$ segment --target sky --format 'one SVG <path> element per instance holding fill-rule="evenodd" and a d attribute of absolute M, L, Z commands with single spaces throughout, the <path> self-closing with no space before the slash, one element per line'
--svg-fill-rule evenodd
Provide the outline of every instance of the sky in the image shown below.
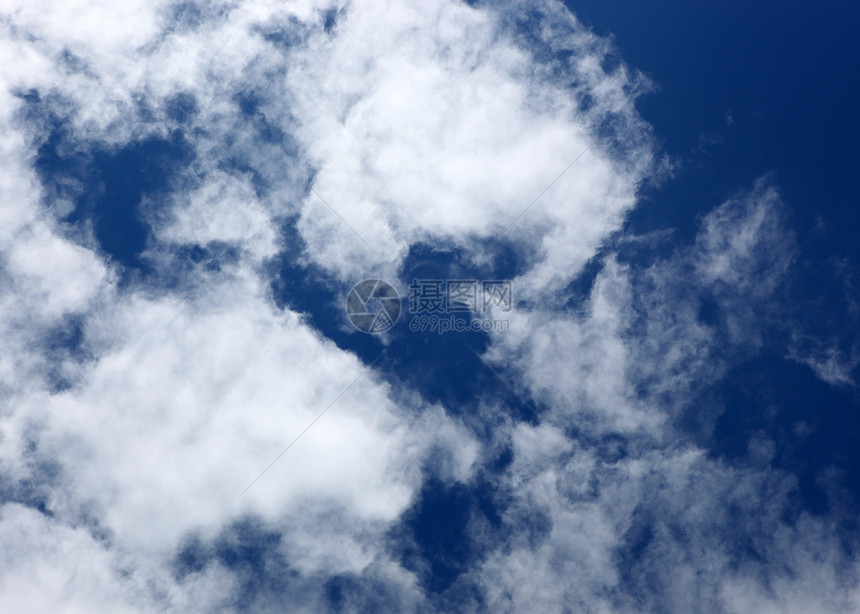
<path fill-rule="evenodd" d="M 855 103 L 860 93 L 859 9 L 847 3 L 384 0 L 78 1 L 1 1 L 0 11 L 0 612 L 298 612 L 855 613 L 860 611 L 860 219 L 855 171 L 860 161 Z"/>

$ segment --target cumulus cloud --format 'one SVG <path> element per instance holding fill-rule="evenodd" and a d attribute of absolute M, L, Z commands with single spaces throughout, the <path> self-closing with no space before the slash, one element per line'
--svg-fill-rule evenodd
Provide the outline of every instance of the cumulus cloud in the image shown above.
<path fill-rule="evenodd" d="M 404 3 L 396 8 L 370 4 L 338 21 L 335 37 L 312 37 L 308 48 L 297 56 L 298 68 L 287 76 L 296 98 L 294 112 L 302 120 L 296 132 L 315 168 L 314 189 L 344 215 L 349 225 L 386 258 L 399 254 L 402 243 L 437 242 L 453 244 L 471 251 L 474 238 L 492 238 L 506 231 L 512 238 L 527 240 L 539 249 L 538 261 L 520 285 L 549 291 L 574 276 L 608 232 L 615 230 L 634 201 L 635 188 L 652 161 L 646 128 L 631 105 L 643 80 L 623 68 L 604 72 L 600 63 L 612 50 L 554 4 L 538 10 L 537 36 L 554 54 L 568 53 L 568 62 L 536 63 L 534 50 L 510 34 L 508 22 L 520 7 L 506 7 L 496 17 L 457 2 L 443 3 Z M 356 276 L 372 267 L 378 258 L 312 195 L 306 196 L 300 226 L 313 258 L 339 275 Z M 570 89 L 572 81 L 594 99 L 587 111 Z M 523 216 L 523 211 L 576 159 L 576 164 Z M 623 157 L 610 155 L 611 145 L 629 149 Z M 616 125 L 615 135 L 603 123 Z"/>
<path fill-rule="evenodd" d="M 712 459 L 676 426 L 700 389 L 719 378 L 738 353 L 761 345 L 761 323 L 795 251 L 774 184 L 765 179 L 704 217 L 696 242 L 644 269 L 607 255 L 581 309 L 569 308 L 569 285 L 621 227 L 642 183 L 659 171 L 650 129 L 635 112 L 635 98 L 651 85 L 617 59 L 610 43 L 587 30 L 559 2 L 472 7 L 461 2 L 278 3 L 261 0 L 233 3 L 15 3 L 2 14 L 0 130 L 0 334 L 0 473 L 0 604 L 9 611 L 282 611 L 285 598 L 307 611 L 324 611 L 336 599 L 342 611 L 444 609 L 394 553 L 395 528 L 420 500 L 427 462 L 444 484 L 472 484 L 506 445 L 513 459 L 491 477 L 503 504 L 498 535 L 471 518 L 484 549 L 462 574 L 490 611 L 740 611 L 797 608 L 848 612 L 857 602 L 855 565 L 839 552 L 826 518 L 784 519 L 794 484 L 790 475 L 769 468 L 766 441 L 743 468 Z M 477 263 L 508 244 L 525 256 L 515 287 L 523 303 L 506 334 L 494 334 L 484 360 L 504 367 L 545 408 L 531 425 L 503 416 L 489 443 L 464 427 L 453 408 L 427 403 L 322 335 L 299 313 L 274 305 L 266 264 L 287 250 L 340 284 L 375 273 L 396 276 L 410 249 L 423 242 L 457 249 Z M 104 198 L 88 168 L 144 142 L 168 143 L 185 152 L 160 189 L 136 196 L 145 271 L 128 271 L 98 239 L 98 220 L 74 218 L 82 198 Z M 45 147 L 70 164 L 45 171 Z M 705 298 L 716 305 L 712 319 L 700 317 Z M 259 475 L 299 434 L 287 455 Z"/>
<path fill-rule="evenodd" d="M 40 512 L 11 502 L 4 509 L 3 532 L 10 554 L 30 552 L 14 565 L 4 565 L 3 580 L 10 609 L 77 611 L 188 611 L 238 607 L 232 573 L 216 560 L 177 579 L 172 563 L 189 535 L 216 542 L 229 526 L 251 516 L 285 537 L 277 552 L 305 576 L 360 573 L 368 567 L 409 589 L 408 574 L 386 571 L 383 533 L 410 501 L 420 481 L 420 464 L 430 448 L 452 449 L 449 479 L 467 479 L 478 448 L 467 434 L 438 407 L 395 404 L 386 385 L 355 358 L 319 336 L 296 313 L 277 311 L 257 267 L 277 250 L 277 218 L 288 213 L 304 172 L 278 137 L 261 146 L 252 142 L 264 128 L 283 131 L 288 125 L 260 110 L 238 108 L 235 97 L 248 91 L 245 70 L 261 89 L 266 71 L 283 60 L 257 26 L 297 17 L 265 4 L 243 7 L 230 22 L 216 20 L 198 29 L 173 31 L 166 5 L 105 5 L 101 7 L 66 7 L 68 14 L 24 4 L 5 17 L 4 54 L 30 57 L 5 76 L 4 182 L 11 208 L 4 208 L 2 326 L 8 340 L 4 345 L 3 469 L 12 499 L 39 500 Z M 190 138 L 195 160 L 169 192 L 138 203 L 149 227 L 148 258 L 157 267 L 171 264 L 164 254 L 183 246 L 233 245 L 240 258 L 215 269 L 191 265 L 175 293 L 149 281 L 123 288 L 84 224 L 71 227 L 61 219 L 69 208 L 40 187 L 34 161 L 52 121 L 64 125 L 65 152 L 91 160 L 97 150 L 118 151 L 128 142 L 170 134 L 179 111 L 218 134 Z M 44 344 L 69 325 L 76 328 L 71 367 L 58 389 L 53 355 Z M 239 499 L 240 493 L 335 399 L 343 411 L 304 434 L 283 463 L 271 469 Z M 226 158 L 241 155 L 248 172 L 218 170 Z M 47 116 L 26 116 L 28 99 L 47 106 Z M 299 15 L 315 21 L 319 10 L 299 7 Z M 215 43 L 224 37 L 235 39 L 238 49 Z M 176 95 L 190 95 L 178 111 Z"/>

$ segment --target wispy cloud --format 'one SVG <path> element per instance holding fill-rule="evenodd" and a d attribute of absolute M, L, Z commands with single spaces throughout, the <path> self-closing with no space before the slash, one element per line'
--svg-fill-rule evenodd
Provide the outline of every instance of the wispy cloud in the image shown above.
<path fill-rule="evenodd" d="M 423 611 L 461 609 L 500 611 L 849 611 L 857 605 L 856 564 L 832 544 L 838 539 L 827 519 L 791 513 L 792 476 L 770 467 L 768 442 L 760 440 L 743 467 L 715 460 L 677 425 L 703 388 L 721 378 L 738 356 L 754 353 L 796 248 L 773 180 L 762 180 L 703 217 L 696 241 L 645 267 L 629 263 L 611 246 L 666 241 L 671 233 L 618 238 L 641 185 L 660 169 L 652 134 L 633 104 L 651 83 L 618 60 L 610 42 L 587 29 L 559 3 L 508 2 L 479 8 L 446 2 L 274 3 L 19 3 L 2 13 L 0 97 L 0 429 L 0 611 L 282 611 L 286 600 L 312 611 Z M 506 334 L 494 333 L 484 359 L 513 377 L 508 391 L 524 391 L 538 402 L 534 423 L 519 423 L 488 399 L 480 407 L 499 428 L 489 435 L 468 427 L 453 408 L 431 403 L 378 371 L 327 339 L 300 314 L 274 305 L 267 264 L 287 251 L 341 285 L 373 272 L 395 276 L 418 243 L 454 247 L 477 263 L 509 244 L 529 255 L 515 282 L 520 302 Z M 445 487 L 490 483 L 497 520 L 466 515 L 469 542 L 481 545 L 442 598 L 422 584 L 422 568 L 398 558 L 397 529 L 423 497 L 428 468 Z M 141 227 L 140 270 L 124 268 L 99 238 L 98 220 L 79 213 L 82 200 L 108 198 L 97 163 L 149 141 L 182 144 L 184 155 L 159 190 L 136 195 L 134 223 Z M 580 310 L 569 307 L 570 287 L 600 250 L 601 267 Z M 802 355 L 821 377 L 841 382 L 845 360 Z M 300 432 L 305 434 L 237 501 L 238 496 Z"/>

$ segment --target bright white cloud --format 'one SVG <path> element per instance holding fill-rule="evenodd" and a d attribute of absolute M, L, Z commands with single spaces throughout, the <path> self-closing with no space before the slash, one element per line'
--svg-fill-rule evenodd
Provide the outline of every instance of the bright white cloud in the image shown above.
<path fill-rule="evenodd" d="M 511 441 L 515 462 L 498 480 L 512 499 L 504 520 L 516 529 L 468 572 L 495 611 L 635 611 L 644 608 L 692 611 L 703 602 L 735 612 L 806 607 L 821 611 L 848 611 L 857 600 L 855 567 L 827 546 L 835 537 L 825 521 L 805 517 L 793 527 L 779 518 L 792 483 L 778 471 L 727 468 L 678 438 L 670 422 L 725 367 L 722 349 L 755 345 L 757 322 L 794 253 L 780 220 L 778 193 L 765 181 L 706 216 L 695 245 L 642 272 L 609 257 L 581 314 L 558 309 L 563 290 L 620 224 L 655 165 L 649 130 L 632 106 L 648 82 L 624 66 L 605 69 L 612 46 L 580 25 L 558 2 L 532 6 L 528 33 L 514 23 L 527 7 L 519 1 L 480 10 L 459 2 L 280 3 L 261 0 L 199 7 L 154 3 L 16 3 L 2 13 L 0 129 L 0 280 L 0 430 L 0 468 L 12 494 L 0 510 L 0 609 L 12 611 L 204 611 L 236 609 L 242 578 L 212 556 L 203 569 L 177 575 L 174 558 L 192 536 L 211 546 L 248 517 L 281 536 L 276 551 L 289 561 L 307 611 L 322 610 L 321 587 L 336 574 L 354 574 L 398 594 L 390 603 L 402 611 L 429 605 L 414 576 L 393 560 L 384 540 L 421 488 L 421 463 L 440 448 L 449 456 L 440 471 L 446 481 L 470 480 L 484 450 L 450 414 L 388 384 L 306 324 L 300 315 L 273 306 L 261 264 L 281 250 L 279 225 L 294 217 L 307 248 L 302 257 L 342 281 L 396 271 L 409 245 L 424 241 L 458 246 L 476 261 L 488 257 L 473 246 L 500 233 L 532 256 L 516 290 L 532 307 L 511 315 L 511 332 L 495 336 L 487 360 L 503 363 L 548 410 L 538 425 L 513 425 L 494 436 Z M 83 186 L 68 178 L 61 195 L 42 185 L 33 164 L 54 120 L 64 123 L 66 148 L 84 158 L 153 136 L 167 138 L 179 125 L 174 104 L 187 96 L 186 142 L 193 156 L 159 201 L 140 205 L 152 233 L 145 257 L 161 273 L 182 276 L 170 289 L 137 278 L 122 286 L 85 224 L 70 229 L 59 221 Z M 760 535 L 763 558 L 738 570 L 718 536 L 733 531 L 727 500 L 761 524 L 737 530 L 741 536 Z M 200 266 L 168 271 L 177 248 L 220 244 L 234 247 L 239 257 L 215 270 Z M 658 519 L 640 568 L 620 569 L 617 553 L 650 519 Z M 72 325 L 82 330 L 80 354 L 58 358 L 47 349 L 52 335 Z M 341 391 L 350 389 L 241 500 L 236 497 Z M 700 322 L 695 292 L 713 291 L 721 324 Z M 35 492 L 43 497 L 48 516 L 22 504 Z M 281 611 L 282 604 L 263 594 L 255 610 Z M 41 110 L 29 118 L 23 96 L 36 94 Z M 339 11 L 333 31 L 323 29 L 325 10 Z"/>
<path fill-rule="evenodd" d="M 628 145 L 648 129 L 636 119 L 629 90 L 638 84 L 623 68 L 610 74 L 600 69 L 600 58 L 610 50 L 567 15 L 566 28 L 547 34 L 547 44 L 574 54 L 561 83 L 504 29 L 502 16 L 490 17 L 459 2 L 417 3 L 400 4 L 397 9 L 370 3 L 339 21 L 336 37 L 313 36 L 288 78 L 300 124 L 297 133 L 315 168 L 314 187 L 383 258 L 392 258 L 401 251 L 397 242 L 444 241 L 469 249 L 474 237 L 492 238 L 508 229 L 512 238 L 525 239 L 540 247 L 540 261 L 519 286 L 550 290 L 574 276 L 607 233 L 617 228 L 625 211 L 633 205 L 636 186 L 650 162 L 647 139 L 625 160 L 614 160 L 605 149 L 611 139 L 599 140 L 600 123 L 615 113 L 630 125 L 616 137 Z M 313 193 L 306 198 L 300 226 L 312 257 L 338 274 L 353 278 L 370 269 L 378 259 Z M 593 110 L 585 113 L 568 86 L 568 81 L 583 81 L 596 102 Z M 523 216 L 524 210 L 581 154 L 574 167 Z M 555 7 L 547 10 L 556 18 L 564 18 Z"/>

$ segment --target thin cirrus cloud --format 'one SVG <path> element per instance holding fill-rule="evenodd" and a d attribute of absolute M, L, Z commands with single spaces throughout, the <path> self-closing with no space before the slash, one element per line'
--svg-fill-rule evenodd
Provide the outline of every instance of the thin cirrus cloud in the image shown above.
<path fill-rule="evenodd" d="M 635 112 L 634 99 L 651 85 L 557 2 L 540 3 L 525 17 L 523 2 L 476 8 L 460 3 L 153 3 L 21 4 L 3 12 L 2 163 L 0 414 L 0 542 L 0 607 L 5 611 L 282 611 L 286 601 L 305 611 L 522 611 L 849 611 L 857 605 L 856 564 L 833 545 L 839 538 L 829 520 L 791 512 L 792 476 L 769 466 L 770 442 L 758 441 L 745 468 L 713 459 L 679 424 L 704 386 L 761 343 L 760 324 L 796 252 L 774 183 L 766 178 L 705 216 L 696 241 L 645 267 L 608 254 L 579 310 L 565 309 L 569 286 L 620 230 L 642 183 L 665 171 L 648 127 Z M 494 333 L 483 359 L 515 377 L 511 389 L 525 392 L 543 408 L 535 424 L 500 416 L 494 434 L 477 433 L 450 407 L 429 403 L 326 338 L 301 314 L 275 306 L 266 263 L 286 249 L 284 235 L 301 239 L 301 261 L 324 272 L 334 287 L 374 272 L 396 277 L 415 244 L 440 244 L 480 263 L 506 244 L 524 254 L 515 284 L 524 302 L 507 334 Z M 493 484 L 497 519 L 465 518 L 469 560 L 443 587 L 426 579 L 435 567 L 397 554 L 414 547 L 400 530 L 427 488 L 429 465 L 445 488 L 466 488 L 481 478 Z M 135 273 L 102 240 L 101 196 L 117 193 L 90 167 L 149 141 L 180 150 L 168 180 L 141 197 L 134 221 L 145 229 Z M 269 470 L 261 473 L 334 399 L 339 402 Z M 717 307 L 714 321 L 702 322 L 696 302 L 708 292 Z M 509 464 L 489 470 L 502 447 L 513 454 Z M 89 199 L 96 199 L 91 218 L 74 215 Z M 46 170 L 45 150 L 62 162 Z M 702 411 L 702 430 L 716 418 Z"/>

